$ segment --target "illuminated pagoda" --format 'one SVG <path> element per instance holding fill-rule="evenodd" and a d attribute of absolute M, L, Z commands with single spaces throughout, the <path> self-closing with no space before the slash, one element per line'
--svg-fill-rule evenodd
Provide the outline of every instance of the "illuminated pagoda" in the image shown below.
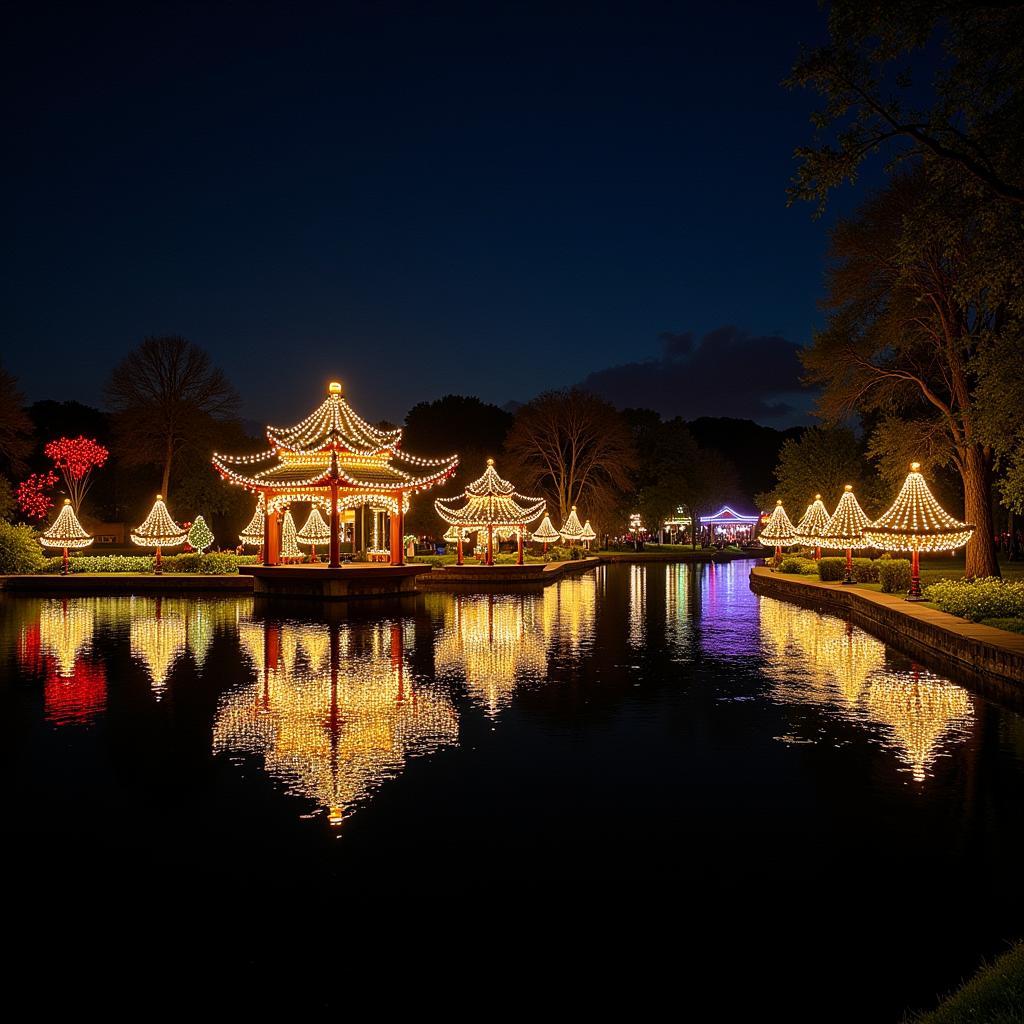
<path fill-rule="evenodd" d="M 582 529 L 581 538 L 588 548 L 591 542 L 596 539 L 596 534 L 591 525 L 589 519 L 587 519 Z"/>
<path fill-rule="evenodd" d="M 559 535 L 551 522 L 550 517 L 545 508 L 543 520 L 537 530 L 531 535 L 533 540 L 543 544 L 543 550 L 546 554 L 548 544 L 558 542 Z"/>
<path fill-rule="evenodd" d="M 759 539 L 761 543 L 775 548 L 775 558 L 780 559 L 782 546 L 788 546 L 794 542 L 795 534 L 793 525 L 784 509 L 780 498 L 759 535 Z"/>
<path fill-rule="evenodd" d="M 578 518 L 575 505 L 573 505 L 569 514 L 560 531 L 560 535 L 563 541 L 571 544 L 580 542 L 584 539 L 583 532 L 583 527 Z"/>
<path fill-rule="evenodd" d="M 243 545 L 255 546 L 260 549 L 259 557 L 262 557 L 265 523 L 264 498 L 261 493 L 257 500 L 256 508 L 252 518 L 238 536 Z"/>
<path fill-rule="evenodd" d="M 853 493 L 852 485 L 846 485 L 842 496 L 821 537 L 821 543 L 825 548 L 846 549 L 846 563 L 843 584 L 850 584 L 854 582 L 852 575 L 852 548 L 860 550 L 870 546 L 864 539 L 864 530 L 870 523 L 870 519 L 863 511 Z"/>
<path fill-rule="evenodd" d="M 815 546 L 815 559 L 821 558 L 821 537 L 830 520 L 828 512 L 821 499 L 821 494 L 815 494 L 815 500 L 808 507 L 794 531 L 797 539 L 805 540 L 813 542 Z"/>
<path fill-rule="evenodd" d="M 973 534 L 975 528 L 956 519 L 945 512 L 933 496 L 919 471 L 921 463 L 911 462 L 909 473 L 893 505 L 877 520 L 865 528 L 864 537 L 870 546 L 893 552 L 911 551 L 912 557 L 912 575 L 908 600 L 922 600 L 918 553 L 953 551 L 965 545 Z"/>
<path fill-rule="evenodd" d="M 435 508 L 439 516 L 450 525 L 472 531 L 487 530 L 486 564 L 493 565 L 493 544 L 495 530 L 511 530 L 518 540 L 518 564 L 523 564 L 524 528 L 542 514 L 545 499 L 525 496 L 518 493 L 512 483 L 501 478 L 495 470 L 493 459 L 488 459 L 484 474 L 466 487 L 462 496 L 435 499 Z M 458 564 L 463 564 L 462 540 L 461 535 L 458 539 Z M 456 507 L 456 502 L 462 502 L 461 506 Z"/>
<path fill-rule="evenodd" d="M 159 575 L 162 571 L 162 548 L 182 545 L 186 538 L 186 531 L 177 525 L 170 516 L 162 497 L 158 494 L 155 502 L 145 521 L 130 534 L 130 538 L 135 545 L 156 548 L 155 571 Z"/>
<path fill-rule="evenodd" d="M 234 456 L 214 453 L 213 464 L 224 479 L 263 497 L 265 510 L 264 539 L 264 565 L 279 564 L 282 510 L 293 502 L 310 502 L 329 512 L 329 567 L 339 567 L 342 526 L 351 527 L 352 551 L 367 547 L 367 505 L 373 510 L 375 532 L 384 516 L 389 518 L 390 564 L 402 565 L 403 519 L 412 495 L 441 483 L 455 471 L 459 458 L 425 459 L 401 451 L 401 429 L 379 430 L 357 415 L 345 399 L 340 382 L 330 383 L 327 397 L 305 420 L 289 428 L 267 427 L 268 450 L 255 455 Z"/>
<path fill-rule="evenodd" d="M 303 545 L 311 545 L 311 560 L 316 562 L 316 545 L 320 543 L 321 547 L 330 542 L 330 528 L 321 515 L 318 509 L 314 504 L 305 523 L 298 531 L 296 537 L 298 542 Z"/>
<path fill-rule="evenodd" d="M 58 516 L 46 531 L 41 534 L 39 541 L 42 546 L 62 549 L 63 556 L 62 567 L 62 574 L 68 574 L 68 548 L 83 548 L 92 544 L 94 540 L 82 527 L 74 511 L 70 499 L 66 499 Z"/>

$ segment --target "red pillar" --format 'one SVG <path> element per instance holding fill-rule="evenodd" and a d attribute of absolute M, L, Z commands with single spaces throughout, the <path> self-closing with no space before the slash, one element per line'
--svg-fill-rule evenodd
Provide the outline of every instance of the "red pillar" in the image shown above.
<path fill-rule="evenodd" d="M 488 525 L 488 540 L 486 560 L 487 565 L 494 565 L 493 556 L 493 525 Z"/>
<path fill-rule="evenodd" d="M 912 564 L 910 589 L 907 598 L 909 600 L 923 600 L 920 582 L 919 557 L 919 551 L 915 548 L 912 552 Z"/>
<path fill-rule="evenodd" d="M 457 565 L 463 565 L 463 542 L 461 529 L 458 530 L 457 551 Z"/>
<path fill-rule="evenodd" d="M 267 511 L 265 518 L 264 543 L 264 565 L 270 566 L 279 565 L 280 539 L 279 511 Z"/>
<path fill-rule="evenodd" d="M 403 518 L 401 511 L 402 495 L 400 491 L 396 496 L 398 511 L 390 516 L 390 564 L 396 566 L 403 564 L 402 534 Z"/>
<path fill-rule="evenodd" d="M 332 480 L 331 487 L 330 537 L 329 568 L 340 568 L 340 517 L 338 509 L 338 485 L 336 480 Z"/>
<path fill-rule="evenodd" d="M 524 564 L 524 548 L 523 527 L 519 527 L 518 532 L 518 557 L 517 564 L 522 565 Z"/>

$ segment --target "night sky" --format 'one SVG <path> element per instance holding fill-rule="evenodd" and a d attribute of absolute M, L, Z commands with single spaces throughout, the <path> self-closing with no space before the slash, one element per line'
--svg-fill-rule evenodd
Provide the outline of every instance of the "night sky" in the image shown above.
<path fill-rule="evenodd" d="M 328 378 L 341 377 L 354 406 L 368 418 L 400 420 L 413 403 L 455 391 L 495 402 L 524 401 L 548 387 L 584 382 L 621 405 L 651 405 L 665 414 L 751 416 L 776 427 L 804 421 L 809 398 L 797 393 L 795 352 L 818 324 L 827 219 L 814 222 L 810 206 L 785 207 L 794 146 L 809 142 L 812 97 L 779 86 L 800 48 L 824 39 L 824 14 L 810 1 L 790 4 L 738 3 L 554 7 L 444 6 L 439 14 L 399 5 L 271 5 L 106 7 L 25 5 L 6 14 L 4 60 L 8 95 L 3 359 L 29 397 L 100 402 L 103 381 L 120 356 L 147 334 L 182 334 L 209 350 L 243 395 L 243 414 L 261 423 L 293 421 L 313 407 Z"/>

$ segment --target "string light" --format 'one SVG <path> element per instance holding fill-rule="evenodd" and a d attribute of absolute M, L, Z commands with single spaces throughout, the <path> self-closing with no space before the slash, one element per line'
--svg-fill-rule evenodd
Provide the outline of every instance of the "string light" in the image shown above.
<path fill-rule="evenodd" d="M 579 542 L 584 539 L 583 527 L 578 518 L 575 505 L 573 505 L 569 515 L 559 532 L 562 540 L 569 543 Z"/>
<path fill-rule="evenodd" d="M 93 538 L 84 530 L 75 514 L 70 499 L 65 499 L 61 512 L 47 530 L 41 534 L 39 541 L 42 546 L 63 549 L 63 573 L 68 574 L 68 548 L 77 549 L 87 547 L 93 543 Z"/>
<path fill-rule="evenodd" d="M 251 520 L 238 536 L 242 544 L 253 546 L 262 546 L 264 540 L 265 522 L 265 496 L 261 493 L 258 497 L 255 511 Z"/>
<path fill-rule="evenodd" d="M 591 542 L 596 539 L 596 534 L 591 525 L 589 519 L 587 519 L 582 529 L 581 538 L 588 547 Z"/>
<path fill-rule="evenodd" d="M 776 559 L 781 556 L 781 548 L 793 543 L 795 536 L 795 529 L 783 507 L 782 501 L 778 500 L 776 505 L 759 535 L 760 542 L 767 546 L 774 546 Z"/>
<path fill-rule="evenodd" d="M 311 546 L 311 556 L 315 561 L 316 555 L 316 544 L 323 546 L 330 542 L 330 528 L 321 515 L 318 508 L 314 504 L 305 523 L 296 535 L 299 543 Z"/>
<path fill-rule="evenodd" d="M 919 552 L 952 551 L 966 544 L 974 532 L 974 527 L 961 522 L 944 511 L 931 493 L 919 470 L 921 463 L 913 462 L 910 466 L 910 471 L 893 505 L 877 520 L 864 529 L 865 540 L 872 546 L 889 551 L 911 551 L 911 584 L 907 599 L 914 601 L 923 599 L 920 583 Z"/>
<path fill-rule="evenodd" d="M 495 528 L 506 530 L 512 527 L 512 535 L 518 534 L 521 540 L 525 526 L 538 518 L 544 509 L 544 499 L 520 495 L 512 483 L 500 477 L 494 468 L 494 459 L 488 459 L 484 474 L 466 487 L 462 495 L 435 499 L 435 509 L 442 520 L 454 526 L 474 531 L 488 530 L 487 563 L 493 564 L 492 536 Z"/>
<path fill-rule="evenodd" d="M 297 543 L 297 533 L 293 517 L 290 510 L 285 512 L 282 528 L 280 556 L 284 559 L 292 559 L 299 560 L 304 556 Z"/>
<path fill-rule="evenodd" d="M 852 552 L 854 548 L 861 550 L 870 546 L 863 538 L 865 528 L 870 525 L 870 519 L 863 511 L 854 495 L 852 485 L 845 485 L 844 492 L 833 514 L 823 531 L 820 541 L 821 545 L 827 548 L 846 549 L 846 564 L 843 584 L 852 584 Z"/>
<path fill-rule="evenodd" d="M 187 539 L 190 546 L 196 551 L 201 554 L 214 542 L 214 535 L 206 523 L 202 515 L 198 515 L 188 532 Z"/>
<path fill-rule="evenodd" d="M 538 529 L 531 535 L 533 540 L 545 545 L 557 542 L 559 538 L 559 534 L 555 529 L 546 510 L 545 509 L 544 517 Z"/>
<path fill-rule="evenodd" d="M 130 538 L 134 544 L 143 547 L 152 547 L 156 549 L 156 563 L 155 570 L 157 574 L 161 573 L 162 548 L 178 546 L 183 543 L 186 537 L 186 531 L 179 527 L 170 516 L 161 495 L 157 495 L 156 500 L 145 521 L 130 534 Z"/>
<path fill-rule="evenodd" d="M 807 508 L 803 516 L 795 528 L 794 533 L 797 538 L 814 541 L 816 545 L 819 544 L 824 531 L 830 521 L 830 517 L 821 499 L 821 494 L 816 494 L 815 499 Z"/>

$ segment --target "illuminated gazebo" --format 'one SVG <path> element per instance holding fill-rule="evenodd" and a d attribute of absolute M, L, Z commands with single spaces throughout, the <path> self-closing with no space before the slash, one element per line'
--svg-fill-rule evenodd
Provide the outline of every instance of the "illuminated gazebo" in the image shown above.
<path fill-rule="evenodd" d="M 733 510 L 730 506 L 726 505 L 712 515 L 700 517 L 700 522 L 703 528 L 709 529 L 712 541 L 715 535 L 721 533 L 730 534 L 734 536 L 739 533 L 744 533 L 749 540 L 760 521 L 760 515 L 746 515 Z"/>
<path fill-rule="evenodd" d="M 329 512 L 329 567 L 339 568 L 343 518 L 352 527 L 353 549 L 365 548 L 371 532 L 364 521 L 367 505 L 374 518 L 372 533 L 378 536 L 384 516 L 388 518 L 390 564 L 401 565 L 404 516 L 413 495 L 441 483 L 455 471 L 459 458 L 425 459 L 401 451 L 401 429 L 379 430 L 357 415 L 345 399 L 340 382 L 330 383 L 327 397 L 306 419 L 289 428 L 267 427 L 268 451 L 253 455 L 213 455 L 213 463 L 218 472 L 231 483 L 263 497 L 265 510 L 263 555 L 265 566 L 280 563 L 281 515 L 288 504 L 307 501 Z"/>
<path fill-rule="evenodd" d="M 542 514 L 545 504 L 544 499 L 525 496 L 518 493 L 512 483 L 501 478 L 494 469 L 494 459 L 488 459 L 484 474 L 466 487 L 463 495 L 435 499 L 435 510 L 444 521 L 461 530 L 487 531 L 486 564 L 493 565 L 493 543 L 495 531 L 509 531 L 518 540 L 518 563 L 523 565 L 523 544 L 525 528 Z M 458 564 L 463 564 L 462 538 L 461 532 L 458 538 Z M 456 502 L 463 502 L 456 508 Z"/>

